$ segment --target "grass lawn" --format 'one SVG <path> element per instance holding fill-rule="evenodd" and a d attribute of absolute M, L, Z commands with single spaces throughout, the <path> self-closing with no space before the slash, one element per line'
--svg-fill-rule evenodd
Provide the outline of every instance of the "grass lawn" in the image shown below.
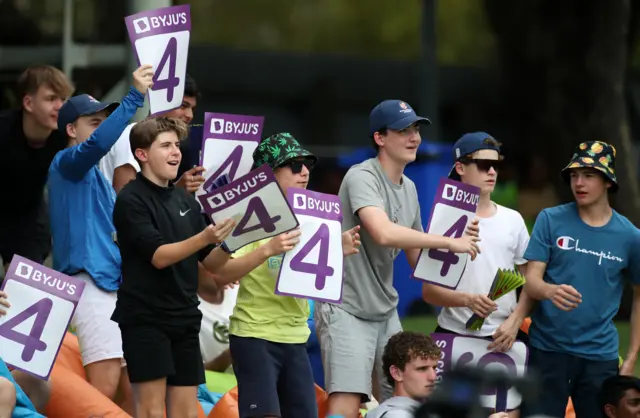
<path fill-rule="evenodd" d="M 404 330 L 431 333 L 437 326 L 436 316 L 416 316 L 414 317 L 405 317 L 402 321 Z M 620 321 L 615 323 L 618 329 L 620 341 L 620 354 L 624 357 L 626 354 L 629 343 L 630 331 L 629 322 L 625 321 Z M 636 363 L 635 374 L 636 376 L 640 376 L 640 361 Z"/>

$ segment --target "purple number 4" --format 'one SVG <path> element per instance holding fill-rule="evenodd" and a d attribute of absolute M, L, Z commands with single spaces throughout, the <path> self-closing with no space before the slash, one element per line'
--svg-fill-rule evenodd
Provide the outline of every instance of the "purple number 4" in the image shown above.
<path fill-rule="evenodd" d="M 281 218 L 280 214 L 273 217 L 270 216 L 264 204 L 258 196 L 251 198 L 248 204 L 246 212 L 232 233 L 233 238 L 262 228 L 266 233 L 273 233 L 276 229 L 276 224 Z M 258 223 L 250 227 L 247 227 L 247 223 L 251 218 L 254 213 L 258 219 Z"/>
<path fill-rule="evenodd" d="M 167 89 L 167 101 L 172 102 L 174 95 L 174 91 L 178 86 L 181 80 L 176 75 L 177 49 L 177 39 L 173 37 L 169 39 L 169 40 L 153 77 L 153 85 L 152 89 L 155 91 Z M 166 65 L 168 65 L 167 77 L 163 79 L 159 79 Z"/>
<path fill-rule="evenodd" d="M 455 253 L 438 249 L 430 249 L 427 255 L 431 258 L 442 262 L 440 274 L 443 277 L 447 275 L 451 266 L 457 264 L 460 258 Z M 457 220 L 444 234 L 444 236 L 457 238 L 461 237 L 465 230 L 468 219 L 468 215 L 464 215 Z"/>
<path fill-rule="evenodd" d="M 290 268 L 294 271 L 316 275 L 315 286 L 317 290 L 322 290 L 325 286 L 327 277 L 333 276 L 335 270 L 328 265 L 330 236 L 328 224 L 323 223 L 309 240 L 290 261 Z M 318 244 L 319 246 L 318 264 L 316 264 L 303 261 L 308 255 Z"/>
<path fill-rule="evenodd" d="M 48 298 L 43 298 L 0 326 L 0 336 L 23 345 L 22 360 L 26 362 L 31 361 L 36 351 L 45 351 L 47 347 L 46 343 L 40 339 L 47 321 L 53 305 L 53 301 Z M 28 335 L 23 334 L 15 330 L 16 327 L 34 315 L 36 316 L 32 327 Z"/>

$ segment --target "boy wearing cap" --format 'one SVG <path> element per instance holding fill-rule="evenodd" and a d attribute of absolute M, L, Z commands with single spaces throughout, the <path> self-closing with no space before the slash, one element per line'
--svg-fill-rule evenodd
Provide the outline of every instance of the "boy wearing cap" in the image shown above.
<path fill-rule="evenodd" d="M 612 145 L 598 141 L 581 143 L 575 150 L 570 162 L 561 172 L 562 176 L 570 185 L 575 202 L 543 210 L 538 216 L 524 258 L 528 260 L 526 292 L 532 297 L 540 301 L 534 309 L 529 333 L 530 341 L 529 367 L 538 371 L 541 382 L 541 396 L 536 405 L 524 405 L 522 415 L 544 414 L 560 417 L 564 415 L 568 397 L 572 398 L 576 416 L 580 418 L 601 417 L 602 413 L 597 401 L 599 389 L 605 379 L 618 373 L 618 334 L 613 319 L 619 308 L 624 285 L 623 271 L 627 271 L 633 284 L 634 295 L 629 350 L 619 373 L 627 376 L 633 373 L 640 343 L 640 231 L 626 218 L 610 207 L 608 193 L 618 189 L 615 167 L 616 150 Z"/>
<path fill-rule="evenodd" d="M 393 262 L 400 251 L 404 250 L 410 265 L 415 267 L 421 248 L 438 248 L 460 253 L 470 253 L 474 258 L 478 250 L 476 224 L 472 226 L 470 234 L 457 239 L 423 233 L 417 193 L 414 183 L 403 174 L 406 165 L 414 161 L 421 141 L 418 125 L 431 123 L 428 119 L 418 116 L 405 101 L 387 100 L 375 106 L 370 115 L 370 133 L 378 155 L 350 168 L 343 180 L 339 193 L 343 207 L 343 229 L 363 225 L 361 254 L 345 259 L 343 297 L 342 304 L 318 303 L 315 310 L 316 325 L 322 351 L 326 386 L 330 396 L 329 413 L 352 418 L 357 416 L 361 401 L 368 399 L 372 389 L 372 372 L 375 371 L 384 391 L 377 397 L 382 401 L 391 396 L 392 390 L 382 373 L 381 356 L 388 339 L 402 329 L 397 312 L 398 295 L 393 285 Z"/>
<path fill-rule="evenodd" d="M 500 269 L 513 269 L 515 264 L 524 275 L 527 260 L 523 258 L 529 239 L 529 234 L 523 218 L 518 212 L 492 202 L 491 195 L 495 187 L 503 160 L 499 143 L 487 133 L 476 132 L 463 135 L 454 145 L 454 157 L 455 163 L 448 177 L 480 188 L 480 196 L 476 214 L 479 220 L 482 256 L 467 265 L 457 288 L 453 290 L 427 283 L 423 284 L 423 297 L 426 302 L 443 307 L 438 317 L 438 328 L 434 331 L 496 339 L 489 348 L 508 352 L 517 337 L 526 341 L 526 334 L 519 330 L 521 324 L 528 313 L 531 304 L 527 295 L 523 293 L 518 304 L 515 290 L 493 302 L 488 296 L 496 273 Z M 468 330 L 465 325 L 474 313 L 485 319 L 482 329 L 476 331 Z"/>
<path fill-rule="evenodd" d="M 227 283 L 240 280 L 240 289 L 229 327 L 230 345 L 234 371 L 238 382 L 238 398 L 240 418 L 280 417 L 285 418 L 318 417 L 314 386 L 314 379 L 306 348 L 310 332 L 307 322 L 309 314 L 309 305 L 306 299 L 275 295 L 274 290 L 284 253 L 292 249 L 299 242 L 300 230 L 294 230 L 275 237 L 249 244 L 221 262 L 214 272 Z M 267 163 L 272 169 L 282 191 L 285 195 L 290 187 L 307 188 L 310 173 L 317 161 L 317 157 L 301 147 L 297 140 L 288 133 L 280 133 L 264 139 L 253 153 L 254 168 Z M 356 253 L 359 242 L 358 227 L 353 227 L 343 233 L 343 254 L 348 255 Z"/>
<path fill-rule="evenodd" d="M 72 275 L 85 281 L 86 285 L 72 321 L 78 337 L 89 382 L 108 398 L 114 399 L 121 375 L 122 341 L 118 325 L 110 320 L 116 301 L 116 291 L 121 281 L 121 257 L 117 246 L 112 216 L 115 199 L 114 191 L 97 167 L 98 162 L 109 151 L 139 107 L 142 107 L 147 89 L 152 85 L 153 72 L 150 65 L 143 65 L 133 73 L 133 86 L 121 103 L 104 104 L 87 95 L 76 96 L 68 100 L 61 108 L 58 119 L 59 130 L 67 133 L 68 147 L 57 154 L 50 167 L 48 181 L 53 252 L 54 269 L 68 275 Z"/>

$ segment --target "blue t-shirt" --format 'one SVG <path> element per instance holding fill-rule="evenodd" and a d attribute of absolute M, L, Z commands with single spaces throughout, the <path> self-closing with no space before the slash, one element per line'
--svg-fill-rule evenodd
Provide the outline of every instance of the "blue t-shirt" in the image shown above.
<path fill-rule="evenodd" d="M 572 203 L 543 210 L 537 218 L 525 256 L 527 260 L 547 263 L 544 281 L 553 284 L 569 284 L 582 294 L 582 301 L 576 309 L 566 312 L 555 307 L 550 300 L 540 301 L 533 312 L 530 333 L 530 344 L 540 350 L 566 353 L 593 360 L 618 360 L 618 335 L 613 319 L 619 308 L 624 285 L 623 271 L 627 269 L 633 284 L 640 284 L 640 231 L 625 217 L 614 211 L 611 220 L 603 227 L 592 227 L 583 222 L 578 214 L 576 204 Z"/>

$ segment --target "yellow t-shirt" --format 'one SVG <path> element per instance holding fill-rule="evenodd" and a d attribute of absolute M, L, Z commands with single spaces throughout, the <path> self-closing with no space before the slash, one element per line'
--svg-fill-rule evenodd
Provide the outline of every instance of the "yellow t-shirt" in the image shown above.
<path fill-rule="evenodd" d="M 271 257 L 265 262 L 241 279 L 236 304 L 230 318 L 229 333 L 236 336 L 258 338 L 279 343 L 306 343 L 310 334 L 307 319 L 309 315 L 309 305 L 307 300 L 292 297 L 276 295 L 274 291 L 283 255 Z M 248 245 L 235 252 L 232 257 L 239 258 L 254 251 L 270 240 L 266 239 Z"/>

